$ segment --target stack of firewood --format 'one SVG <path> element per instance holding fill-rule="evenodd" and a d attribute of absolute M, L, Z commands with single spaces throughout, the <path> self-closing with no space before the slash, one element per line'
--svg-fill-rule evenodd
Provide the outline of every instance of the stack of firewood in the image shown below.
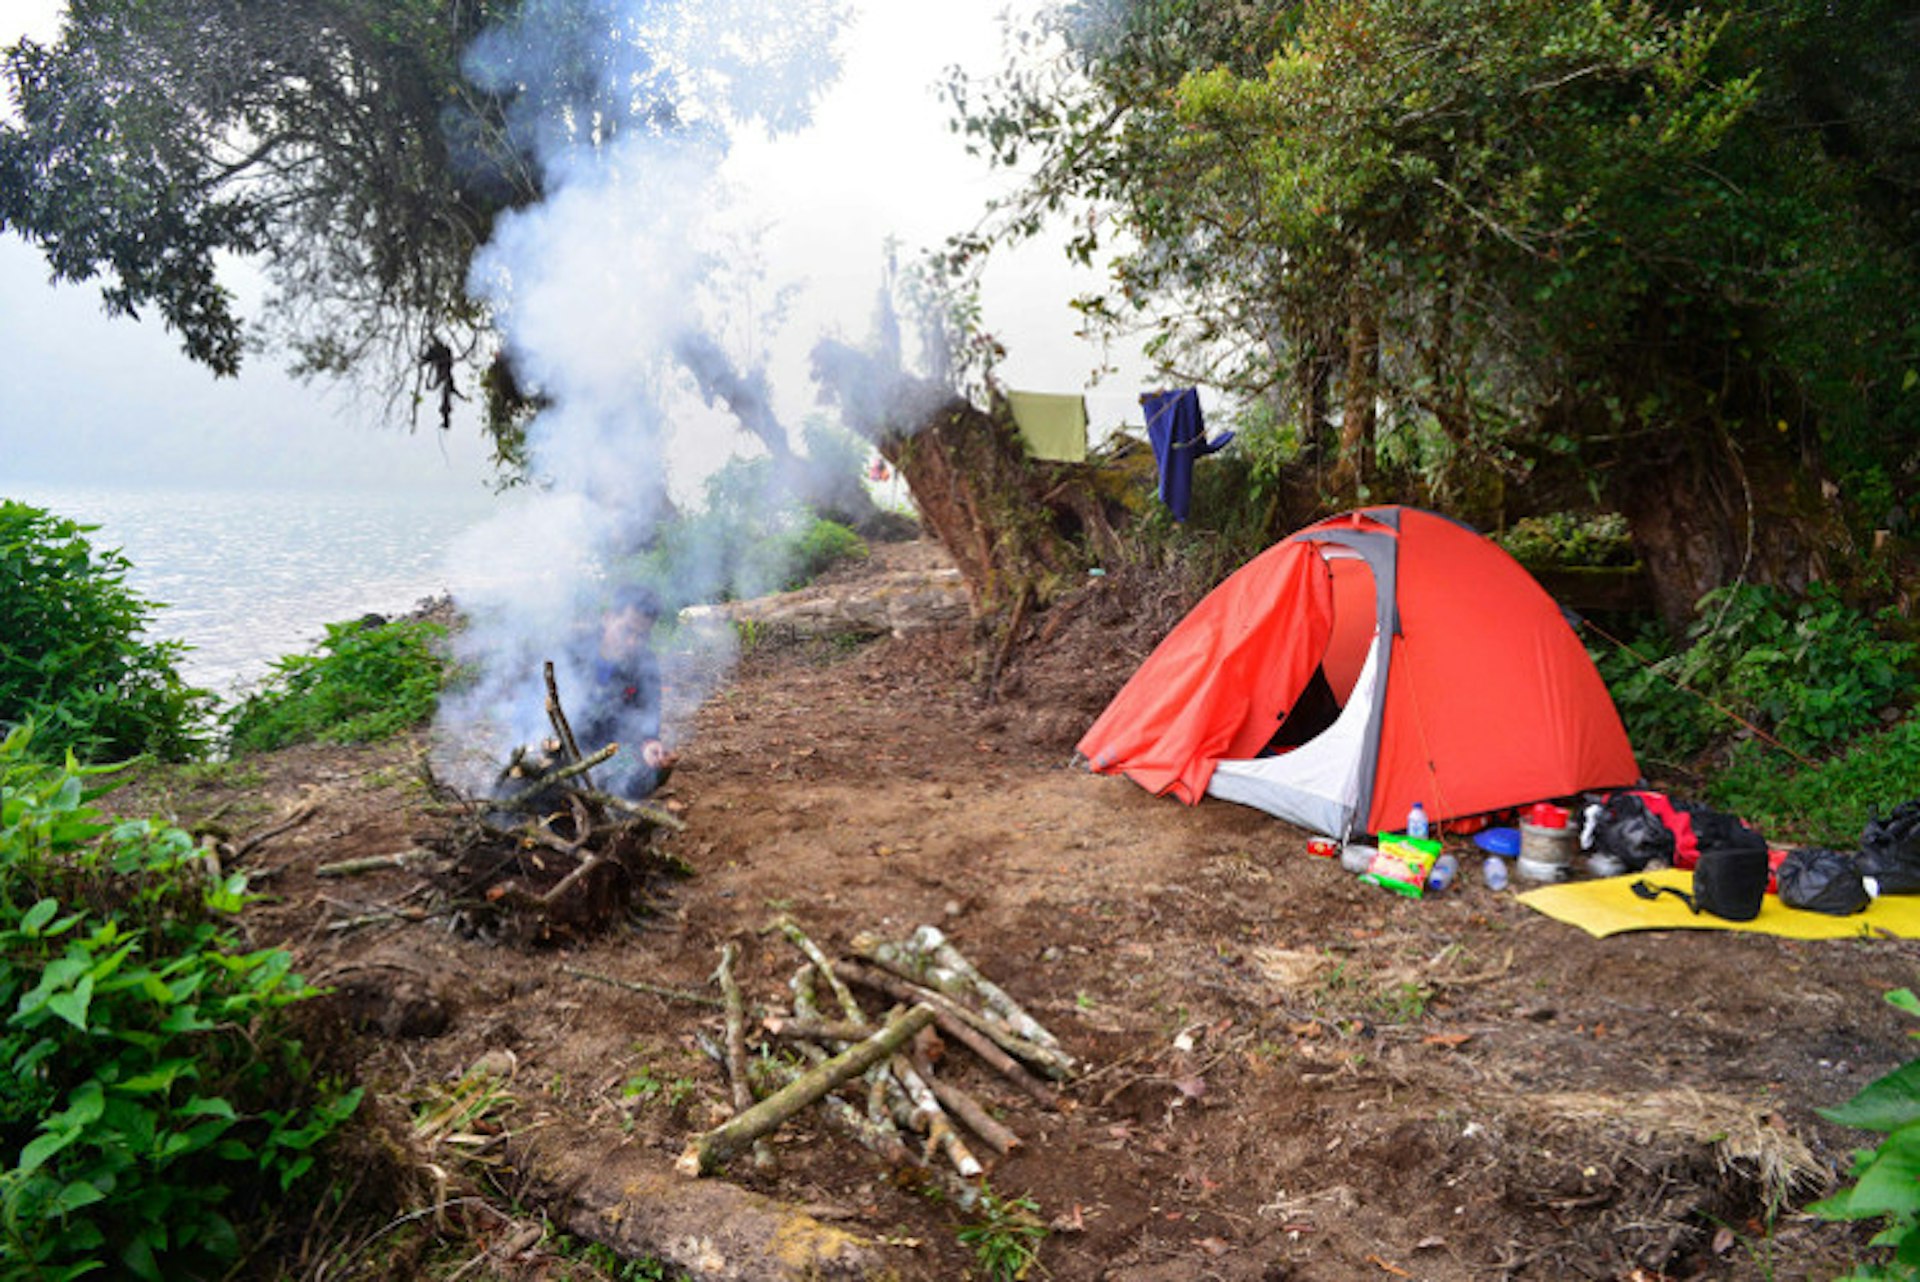
<path fill-rule="evenodd" d="M 1071 1077 L 1077 1066 L 1052 1034 L 963 956 L 936 927 L 922 926 L 904 943 L 856 936 L 852 959 L 830 960 L 796 923 L 782 919 L 777 926 L 806 959 L 791 980 L 785 1010 L 763 1016 L 759 1031 L 797 1050 L 806 1067 L 779 1055 L 763 1057 L 785 1079 L 757 1103 L 748 1073 L 748 1021 L 745 1001 L 732 975 L 733 946 L 723 949 L 718 978 L 726 1012 L 724 1053 L 736 1113 L 723 1124 L 692 1139 L 677 1164 L 685 1175 L 708 1175 L 750 1148 L 761 1165 L 772 1162 L 763 1137 L 806 1108 L 821 1102 L 828 1122 L 896 1167 L 949 1164 L 954 1174 L 970 1180 L 985 1172 L 976 1143 L 1003 1155 L 1022 1141 L 973 1097 L 935 1069 L 950 1043 L 961 1045 L 1045 1108 L 1061 1107 L 1054 1083 Z M 892 1004 L 886 1014 L 874 1020 L 855 994 L 856 987 Z"/>

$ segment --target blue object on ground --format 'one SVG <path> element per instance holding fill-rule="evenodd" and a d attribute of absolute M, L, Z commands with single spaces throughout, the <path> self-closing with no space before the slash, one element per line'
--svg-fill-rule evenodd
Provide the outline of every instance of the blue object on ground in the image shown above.
<path fill-rule="evenodd" d="M 1517 829 L 1506 827 L 1495 827 L 1486 829 L 1473 835 L 1472 839 L 1479 848 L 1493 854 L 1510 857 L 1516 856 L 1520 849 L 1520 837 Z"/>

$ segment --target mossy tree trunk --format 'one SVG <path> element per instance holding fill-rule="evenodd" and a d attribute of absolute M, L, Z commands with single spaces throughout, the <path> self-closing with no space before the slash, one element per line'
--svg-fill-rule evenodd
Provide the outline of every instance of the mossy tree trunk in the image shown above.
<path fill-rule="evenodd" d="M 839 401 L 848 423 L 870 440 L 903 477 L 924 524 L 952 555 L 966 583 L 976 618 L 990 625 L 1045 604 L 1078 577 L 1089 556 L 1113 556 L 1120 546 L 1090 465 L 1036 461 L 1027 452 L 1004 405 L 985 410 L 935 384 L 890 370 L 869 354 L 841 344 L 824 343 L 815 352 L 816 377 Z"/>

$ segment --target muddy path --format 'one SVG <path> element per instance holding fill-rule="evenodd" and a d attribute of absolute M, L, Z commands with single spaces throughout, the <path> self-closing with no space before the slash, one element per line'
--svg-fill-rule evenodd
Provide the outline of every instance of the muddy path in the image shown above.
<path fill-rule="evenodd" d="M 316 818 L 261 846 L 252 858 L 273 898 L 253 912 L 255 936 L 290 946 L 355 1028 L 352 1055 L 362 1080 L 416 1113 L 484 1063 L 496 1077 L 482 1181 L 525 1195 L 571 1227 L 696 1268 L 703 1245 L 678 1228 L 644 1242 L 637 1202 L 693 1134 L 726 1114 L 727 1086 L 705 1051 L 720 1023 L 711 1007 L 583 979 L 577 972 L 707 993 L 721 946 L 734 942 L 748 999 L 777 1009 L 799 956 L 768 924 L 788 914 L 829 950 L 932 922 L 1056 1033 L 1085 1068 L 1048 1111 L 955 1048 L 944 1065 L 1022 1138 L 1021 1147 L 988 1163 L 991 1190 L 1038 1207 L 1045 1276 L 1055 1279 L 1781 1278 L 1834 1276 L 1865 1237 L 1800 1215 L 1859 1141 L 1816 1117 L 1909 1054 L 1905 1027 L 1881 994 L 1912 982 L 1917 947 L 1902 941 L 1795 942 L 1741 934 L 1684 931 L 1593 940 L 1465 877 L 1458 891 L 1424 902 L 1390 896 L 1305 853 L 1306 833 L 1217 800 L 1189 808 L 1071 766 L 1071 740 L 1132 661 L 1091 606 L 994 705 L 979 700 L 964 635 L 941 631 L 855 645 L 770 644 L 747 655 L 722 691 L 690 714 L 685 760 L 663 797 L 688 825 L 668 846 L 690 875 L 655 891 L 652 912 L 593 942 L 522 951 L 461 938 L 433 919 L 334 927 L 419 895 L 420 877 L 401 869 L 343 881 L 314 879 L 316 864 L 400 848 L 435 823 L 405 748 L 300 749 L 250 762 L 195 790 L 157 798 L 185 819 L 227 801 L 238 830 L 313 804 Z M 892 1170 L 809 1114 L 777 1134 L 771 1171 L 741 1160 L 728 1169 L 708 1215 L 735 1216 L 739 1189 L 790 1206 L 860 1243 L 868 1276 L 945 1280 L 977 1275 L 959 1231 L 980 1218 L 928 1183 Z"/>

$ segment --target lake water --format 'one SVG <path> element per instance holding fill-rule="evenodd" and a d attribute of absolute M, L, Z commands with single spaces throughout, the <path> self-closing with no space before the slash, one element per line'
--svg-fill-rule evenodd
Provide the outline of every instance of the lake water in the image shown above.
<path fill-rule="evenodd" d="M 324 634 L 324 625 L 375 613 L 403 613 L 423 599 L 449 590 L 445 553 L 456 536 L 484 519 L 496 501 L 486 493 L 203 492 L 6 485 L 0 497 L 16 499 L 101 528 L 89 536 L 97 549 L 119 548 L 132 564 L 127 583 L 147 600 L 160 603 L 151 630 L 155 638 L 180 640 L 192 647 L 179 666 L 187 681 L 226 695 L 267 675 L 275 658 L 309 650 Z"/>

